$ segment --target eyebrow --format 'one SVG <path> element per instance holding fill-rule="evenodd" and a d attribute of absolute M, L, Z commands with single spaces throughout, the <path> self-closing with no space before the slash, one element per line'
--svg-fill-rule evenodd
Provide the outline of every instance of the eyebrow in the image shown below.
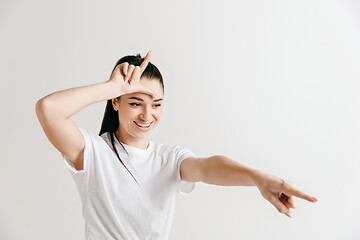
<path fill-rule="evenodd" d="M 145 101 L 143 99 L 136 97 L 131 97 L 127 99 L 133 99 L 141 101 Z M 160 99 L 152 100 L 155 102 L 162 101 L 163 100 L 161 97 Z"/>

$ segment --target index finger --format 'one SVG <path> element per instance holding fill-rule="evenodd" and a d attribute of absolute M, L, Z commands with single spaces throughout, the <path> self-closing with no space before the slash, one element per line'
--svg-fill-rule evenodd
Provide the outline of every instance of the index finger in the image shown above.
<path fill-rule="evenodd" d="M 306 200 L 312 202 L 317 202 L 317 200 L 316 198 L 306 194 L 299 190 L 293 186 L 289 184 L 285 184 L 284 187 L 285 188 L 283 192 L 286 194 L 289 194 Z"/>
<path fill-rule="evenodd" d="M 150 50 L 145 57 L 143 61 L 140 66 L 141 70 L 141 73 L 144 71 L 150 61 L 151 55 L 151 50 Z"/>

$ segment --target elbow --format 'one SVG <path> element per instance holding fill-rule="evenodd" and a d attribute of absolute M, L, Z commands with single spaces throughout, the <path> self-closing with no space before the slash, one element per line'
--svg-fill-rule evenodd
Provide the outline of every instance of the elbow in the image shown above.
<path fill-rule="evenodd" d="M 40 99 L 36 102 L 35 107 L 35 111 L 37 115 L 42 111 L 42 101 L 41 103 L 42 99 Z"/>
<path fill-rule="evenodd" d="M 36 102 L 35 107 L 35 111 L 37 115 L 41 114 L 44 110 L 45 103 L 44 105 L 44 99 L 42 99 L 44 98 L 40 99 Z"/>
<path fill-rule="evenodd" d="M 47 115 L 48 115 L 49 108 L 50 108 L 48 99 L 44 98 L 42 98 L 38 100 L 35 105 L 35 111 L 38 118 L 43 118 Z"/>

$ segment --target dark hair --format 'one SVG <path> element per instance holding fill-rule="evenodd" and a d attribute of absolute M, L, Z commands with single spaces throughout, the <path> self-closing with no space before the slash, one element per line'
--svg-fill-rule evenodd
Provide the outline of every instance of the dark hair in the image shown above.
<path fill-rule="evenodd" d="M 113 134 L 117 138 L 115 132 L 119 126 L 119 120 L 117 112 L 114 109 L 112 105 L 112 99 L 108 99 L 107 102 L 101 127 L 99 134 L 100 137 L 104 133 L 108 132 L 110 136 L 112 146 L 119 160 L 124 166 L 134 179 L 137 183 L 139 186 L 139 184 L 120 158 L 116 149 L 114 145 L 114 139 Z M 160 72 L 156 66 L 149 62 L 147 66 L 141 76 L 142 77 L 146 77 L 150 79 L 154 79 L 159 80 L 164 93 L 164 85 L 162 76 Z M 111 75 L 117 66 L 124 62 L 126 62 L 135 66 L 140 66 L 144 59 L 140 54 L 135 55 L 128 55 L 123 57 L 118 60 L 113 69 Z M 117 140 L 128 154 L 122 143 L 117 139 Z M 121 97 L 120 95 L 116 98 L 118 102 Z"/>

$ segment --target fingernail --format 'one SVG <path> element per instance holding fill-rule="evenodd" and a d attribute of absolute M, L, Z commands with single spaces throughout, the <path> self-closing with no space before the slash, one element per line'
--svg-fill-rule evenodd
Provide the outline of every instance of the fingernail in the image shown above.
<path fill-rule="evenodd" d="M 132 85 L 134 80 L 131 79 L 130 81 L 130 85 Z"/>
<path fill-rule="evenodd" d="M 128 81 L 128 77 L 125 78 L 125 83 L 129 82 Z"/>
<path fill-rule="evenodd" d="M 292 217 L 291 213 L 287 212 L 285 213 L 288 217 L 292 218 Z"/>

